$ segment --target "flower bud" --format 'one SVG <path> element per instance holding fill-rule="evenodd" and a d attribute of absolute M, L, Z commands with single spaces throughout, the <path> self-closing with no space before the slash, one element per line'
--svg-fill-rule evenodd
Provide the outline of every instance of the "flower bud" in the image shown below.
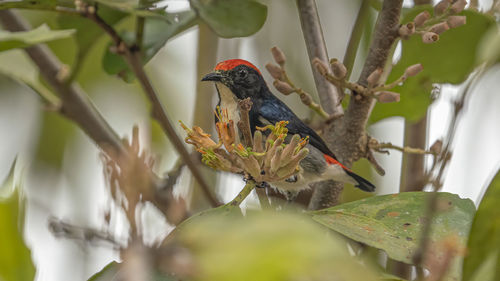
<path fill-rule="evenodd" d="M 274 80 L 273 84 L 276 89 L 281 93 L 285 95 L 288 95 L 294 92 L 295 91 L 291 86 L 291 85 L 286 82 L 279 80 Z"/>
<path fill-rule="evenodd" d="M 325 75 L 329 73 L 329 67 L 326 63 L 319 59 L 320 58 L 315 57 L 312 62 L 315 67 L 321 75 Z"/>
<path fill-rule="evenodd" d="M 431 32 L 425 32 L 422 36 L 422 41 L 425 43 L 430 44 L 428 43 L 433 43 L 439 40 L 439 35 L 435 33 Z"/>
<path fill-rule="evenodd" d="M 404 25 L 400 25 L 402 26 L 399 28 L 399 35 L 405 39 L 409 37 L 408 36 L 414 33 L 415 31 L 415 24 L 412 22 L 410 22 Z"/>
<path fill-rule="evenodd" d="M 434 25 L 430 28 L 430 32 L 433 32 L 437 34 L 440 34 L 449 29 L 449 27 L 447 23 L 446 22 L 442 22 Z"/>
<path fill-rule="evenodd" d="M 271 48 L 271 52 L 274 59 L 279 65 L 284 65 L 286 60 L 286 58 L 284 54 L 279 48 L 275 46 L 276 47 Z"/>
<path fill-rule="evenodd" d="M 373 87 L 373 86 L 377 85 L 382 75 L 383 71 L 383 69 L 381 68 L 377 68 L 369 75 L 367 79 L 368 85 L 369 87 Z"/>
<path fill-rule="evenodd" d="M 449 7 L 450 1 L 448 0 L 443 0 L 439 2 L 434 6 L 434 16 L 443 14 L 448 7 Z"/>
<path fill-rule="evenodd" d="M 465 7 L 467 3 L 467 1 L 463 0 L 458 0 L 450 7 L 451 11 L 455 13 L 459 13 L 464 10 Z"/>
<path fill-rule="evenodd" d="M 312 103 L 312 99 L 308 94 L 304 93 L 302 93 L 301 95 L 300 93 L 300 98 L 303 104 L 308 105 L 308 106 Z"/>
<path fill-rule="evenodd" d="M 429 150 L 434 153 L 437 154 L 441 153 L 443 144 L 442 140 L 438 139 L 439 140 L 436 140 L 432 146 L 431 146 Z"/>
<path fill-rule="evenodd" d="M 269 63 L 265 65 L 265 67 L 272 77 L 275 79 L 281 80 L 282 78 L 283 71 L 282 68 L 272 63 Z"/>
<path fill-rule="evenodd" d="M 330 64 L 332 69 L 333 75 L 336 79 L 343 79 L 345 78 L 347 74 L 347 70 L 344 64 L 336 59 L 332 59 L 330 62 Z"/>
<path fill-rule="evenodd" d="M 414 76 L 421 72 L 423 70 L 423 66 L 420 64 L 416 64 L 408 67 L 405 71 L 405 76 L 408 77 Z"/>
<path fill-rule="evenodd" d="M 415 26 L 418 27 L 422 26 L 430 17 L 430 13 L 428 11 L 424 11 L 420 13 L 414 18 L 414 20 Z"/>
<path fill-rule="evenodd" d="M 377 98 L 377 100 L 381 103 L 386 103 L 399 102 L 400 98 L 400 94 L 398 93 L 387 91 L 382 91 L 384 92 L 379 92 L 375 94 Z"/>
<path fill-rule="evenodd" d="M 466 16 L 450 16 L 447 21 L 448 24 L 450 28 L 455 28 L 460 26 L 466 24 Z"/>

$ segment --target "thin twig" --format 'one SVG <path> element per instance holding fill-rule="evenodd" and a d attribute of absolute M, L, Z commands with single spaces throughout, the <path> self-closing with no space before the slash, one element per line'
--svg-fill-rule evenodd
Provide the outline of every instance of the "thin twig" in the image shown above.
<path fill-rule="evenodd" d="M 53 234 L 54 236 L 83 241 L 91 243 L 104 242 L 111 244 L 114 248 L 121 249 L 125 248 L 127 246 L 120 242 L 109 233 L 94 229 L 73 225 L 59 220 L 55 218 L 49 218 L 49 229 Z"/>
<path fill-rule="evenodd" d="M 322 75 L 318 71 L 312 64 L 313 58 L 318 58 L 323 61 L 329 61 L 327 50 L 323 35 L 315 1 L 316 0 L 297 0 L 297 4 L 303 33 L 308 52 L 316 87 L 322 108 L 329 114 L 334 114 L 343 113 L 338 90 L 332 85 L 323 79 Z"/>
<path fill-rule="evenodd" d="M 444 175 L 444 171 L 451 158 L 451 145 L 453 142 L 459 118 L 463 110 L 465 102 L 469 94 L 470 94 L 472 85 L 477 81 L 484 71 L 484 67 L 482 67 L 474 73 L 463 90 L 461 97 L 456 101 L 454 103 L 452 118 L 448 127 L 448 131 L 446 137 L 446 144 L 440 155 L 435 159 L 431 168 L 428 174 L 428 178 L 431 178 L 434 173 L 438 173 L 431 181 L 433 189 L 431 193 L 429 194 L 427 206 L 425 210 L 425 218 L 422 230 L 421 238 L 418 249 L 413 256 L 413 263 L 418 266 L 423 266 L 425 256 L 428 250 L 432 224 L 432 220 L 437 210 L 437 204 L 438 192 L 442 185 L 442 176 Z M 418 277 L 422 279 L 423 275 Z"/>
<path fill-rule="evenodd" d="M 90 13 L 88 9 L 82 15 L 92 20 L 106 32 L 112 39 L 116 45 L 118 53 L 123 56 L 138 79 L 145 93 L 151 102 L 152 106 L 152 115 L 160 124 L 168 137 L 184 161 L 191 171 L 195 179 L 199 184 L 209 202 L 214 206 L 218 206 L 221 205 L 211 192 L 209 187 L 204 180 L 199 170 L 181 141 L 177 135 L 166 113 L 166 111 L 144 70 L 140 56 L 140 54 L 137 50 L 136 46 L 128 46 L 122 39 L 112 26 L 108 25 L 95 11 Z"/>
<path fill-rule="evenodd" d="M 256 185 L 255 181 L 249 179 L 244 187 L 234 199 L 226 205 L 228 205 L 239 206 L 248 196 L 255 187 Z"/>
<path fill-rule="evenodd" d="M 386 143 L 380 143 L 373 145 L 369 146 L 373 149 L 378 152 L 386 152 L 382 150 L 385 149 L 392 149 L 397 150 L 404 153 L 419 154 L 423 154 L 423 155 L 427 154 L 432 155 L 436 155 L 436 153 L 435 152 L 423 149 L 404 146 L 405 147 L 401 147 L 393 144 L 389 142 Z"/>

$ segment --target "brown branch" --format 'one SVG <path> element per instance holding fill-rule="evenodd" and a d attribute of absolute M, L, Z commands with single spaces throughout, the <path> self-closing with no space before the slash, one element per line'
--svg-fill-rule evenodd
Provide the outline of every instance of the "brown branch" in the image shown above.
<path fill-rule="evenodd" d="M 343 118 L 329 124 L 325 130 L 325 138 L 330 146 L 333 150 L 340 162 L 349 167 L 358 159 L 367 155 L 367 147 L 368 137 L 365 130 L 368 119 L 375 101 L 372 97 L 359 96 L 360 98 L 351 98 L 346 112 Z M 372 72 L 378 68 L 384 68 L 391 51 L 393 45 L 398 36 L 399 21 L 402 5 L 402 0 L 384 0 L 381 11 L 379 13 L 373 34 L 373 38 L 358 84 L 368 86 L 367 78 Z M 309 205 L 309 209 L 316 209 L 328 207 L 337 203 L 342 190 L 342 184 L 337 184 L 334 186 L 324 184 L 316 187 Z"/>
<path fill-rule="evenodd" d="M 297 0 L 297 4 L 303 33 L 315 82 L 322 108 L 329 114 L 336 114 L 343 113 L 338 91 L 334 86 L 327 82 L 312 64 L 313 58 L 318 58 L 323 61 L 329 61 L 329 59 L 317 10 L 315 0 Z"/>
<path fill-rule="evenodd" d="M 402 147 L 391 144 L 393 143 L 387 142 L 389 143 L 379 143 L 372 145 L 370 145 L 370 149 L 371 148 L 378 152 L 387 152 L 383 150 L 386 149 L 392 149 L 397 150 L 404 153 L 414 154 L 418 154 L 422 155 L 429 154 L 434 155 L 436 154 L 432 151 L 427 150 L 418 148 L 410 147 L 406 146 Z"/>
<path fill-rule="evenodd" d="M 126 247 L 125 244 L 120 242 L 114 237 L 109 233 L 94 229 L 73 225 L 59 220 L 55 218 L 49 218 L 49 223 L 48 227 L 54 236 L 59 237 L 70 239 L 78 240 L 90 243 L 105 242 L 111 244 L 114 248 L 118 249 L 122 249 Z"/>
<path fill-rule="evenodd" d="M 152 105 L 152 115 L 159 123 L 183 160 L 191 171 L 195 179 L 200 185 L 207 199 L 213 206 L 217 206 L 221 205 L 211 192 L 209 187 L 204 180 L 198 168 L 190 156 L 179 137 L 177 135 L 166 113 L 166 109 L 160 101 L 158 96 L 144 70 L 139 52 L 137 52 L 135 46 L 127 46 L 118 33 L 99 16 L 95 10 L 87 9 L 81 14 L 90 19 L 103 29 L 112 39 L 116 45 L 118 51 L 127 62 L 139 81 L 145 93 L 149 99 Z M 87 8 L 93 8 L 91 6 Z"/>

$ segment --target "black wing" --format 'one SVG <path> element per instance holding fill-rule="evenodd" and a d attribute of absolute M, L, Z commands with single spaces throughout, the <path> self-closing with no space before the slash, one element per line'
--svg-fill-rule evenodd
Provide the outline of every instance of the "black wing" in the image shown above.
<path fill-rule="evenodd" d="M 320 136 L 295 115 L 291 109 L 280 100 L 273 96 L 272 96 L 265 99 L 261 106 L 258 108 L 256 113 L 273 125 L 277 122 L 282 121 L 289 121 L 287 128 L 290 134 L 299 134 L 302 138 L 309 136 L 309 143 L 323 153 L 331 157 L 336 158 L 332 151 L 327 146 Z"/>

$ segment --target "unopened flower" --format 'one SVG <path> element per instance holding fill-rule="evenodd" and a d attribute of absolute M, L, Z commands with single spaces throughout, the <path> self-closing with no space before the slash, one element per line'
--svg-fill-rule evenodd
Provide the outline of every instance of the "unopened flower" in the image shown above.
<path fill-rule="evenodd" d="M 447 21 L 448 24 L 450 28 L 455 28 L 460 26 L 466 24 L 466 16 L 450 16 Z"/>
<path fill-rule="evenodd" d="M 450 3 L 450 1 L 448 0 L 443 0 L 439 2 L 434 6 L 434 13 L 435 15 L 439 15 L 443 14 L 448 7 L 449 7 Z"/>
<path fill-rule="evenodd" d="M 272 48 L 271 47 L 271 52 L 275 61 L 280 65 L 284 65 L 286 60 L 285 54 L 277 47 L 276 46 Z"/>
<path fill-rule="evenodd" d="M 440 34 L 444 32 L 450 28 L 446 22 L 442 22 L 434 25 L 430 28 L 430 32 L 433 32 L 437 34 Z"/>
<path fill-rule="evenodd" d="M 437 139 L 431 147 L 430 146 L 430 151 L 436 154 L 437 154 L 441 153 L 443 144 L 442 140 L 438 139 L 438 141 Z"/>
<path fill-rule="evenodd" d="M 267 70 L 274 79 L 281 80 L 282 78 L 283 72 L 282 68 L 277 65 L 276 65 L 272 63 L 269 63 L 265 65 L 265 66 Z"/>
<path fill-rule="evenodd" d="M 378 92 L 375 94 L 377 98 L 377 100 L 381 103 L 386 103 L 399 102 L 400 98 L 400 94 L 398 93 L 387 91 L 381 91 L 383 92 Z"/>
<path fill-rule="evenodd" d="M 312 62 L 315 67 L 321 75 L 325 75 L 329 73 L 330 72 L 329 67 L 326 63 L 319 59 L 320 58 L 315 57 Z"/>
<path fill-rule="evenodd" d="M 423 11 L 416 16 L 413 21 L 414 22 L 416 27 L 419 27 L 423 25 L 430 17 L 430 13 L 427 11 Z"/>
<path fill-rule="evenodd" d="M 367 79 L 368 85 L 370 87 L 372 87 L 378 84 L 383 72 L 383 69 L 381 68 L 377 68 L 369 75 Z"/>
<path fill-rule="evenodd" d="M 457 0 L 456 2 L 452 4 L 451 8 L 450 8 L 452 12 L 456 13 L 460 13 L 465 7 L 467 3 L 467 1 L 463 0 Z"/>
<path fill-rule="evenodd" d="M 276 89 L 281 93 L 285 95 L 288 95 L 294 92 L 295 90 L 295 89 L 291 87 L 291 85 L 286 82 L 279 80 L 274 80 L 273 84 Z"/>
<path fill-rule="evenodd" d="M 439 35 L 433 32 L 425 32 L 422 36 L 422 41 L 425 43 L 433 43 L 439 40 Z"/>
<path fill-rule="evenodd" d="M 305 93 L 301 93 L 300 96 L 300 100 L 301 98 L 302 103 L 308 106 L 312 103 L 312 99 L 309 95 Z"/>
<path fill-rule="evenodd" d="M 408 67 L 405 71 L 405 76 L 408 77 L 414 76 L 416 75 L 423 70 L 423 66 L 420 64 L 416 64 Z"/>
<path fill-rule="evenodd" d="M 331 68 L 332 68 L 333 76 L 337 79 L 344 79 L 347 74 L 347 70 L 344 64 L 336 59 L 332 59 L 330 62 Z"/>

